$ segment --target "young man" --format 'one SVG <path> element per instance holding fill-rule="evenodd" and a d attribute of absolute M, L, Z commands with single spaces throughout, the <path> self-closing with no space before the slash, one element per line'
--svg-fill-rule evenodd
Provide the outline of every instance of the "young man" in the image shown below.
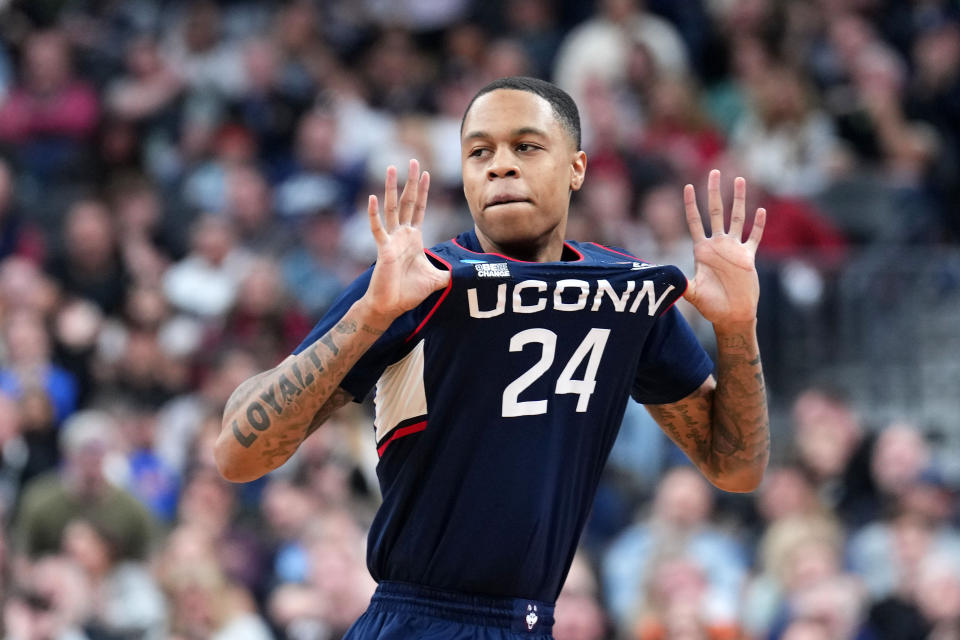
<path fill-rule="evenodd" d="M 758 485 L 767 461 L 769 438 L 765 394 L 755 331 L 758 282 L 753 260 L 766 214 L 760 209 L 748 240 L 743 242 L 745 182 L 736 179 L 730 230 L 725 232 L 718 171 L 708 177 L 708 198 L 713 234 L 706 238 L 691 185 L 684 190 L 686 214 L 695 241 L 696 275 L 689 284 L 677 267 L 647 264 L 619 250 L 564 240 L 570 194 L 582 186 L 588 159 L 579 148 L 579 116 L 570 97 L 549 83 L 527 78 L 506 78 L 482 88 L 467 109 L 462 126 L 463 183 L 475 228 L 426 251 L 419 230 L 426 208 L 429 177 L 414 160 L 398 201 L 396 169 L 387 168 L 383 221 L 376 196 L 369 197 L 369 218 L 379 252 L 376 264 L 345 292 L 292 357 L 242 384 L 228 402 L 216 451 L 221 473 L 230 480 L 247 482 L 280 465 L 335 409 L 376 389 L 376 436 L 383 503 L 369 534 L 368 565 L 379 586 L 369 609 L 348 634 L 349 638 L 484 638 L 549 637 L 553 603 L 563 583 L 629 395 L 643 404 L 714 485 L 732 491 L 750 491 Z M 683 294 L 714 324 L 718 339 L 718 361 L 715 368 L 672 304 Z"/>

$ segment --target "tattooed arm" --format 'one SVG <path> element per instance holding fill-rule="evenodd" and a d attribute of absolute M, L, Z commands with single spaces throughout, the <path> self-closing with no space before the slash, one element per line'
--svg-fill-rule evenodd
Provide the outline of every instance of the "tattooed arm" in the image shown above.
<path fill-rule="evenodd" d="M 694 393 L 677 403 L 646 406 L 662 428 L 687 454 L 710 481 L 720 488 L 731 491 L 751 491 L 759 485 L 769 457 L 769 424 L 764 383 L 756 334 L 756 314 L 759 295 L 759 282 L 754 258 L 764 229 L 766 211 L 757 209 L 748 238 L 744 240 L 746 182 L 741 178 L 735 179 L 729 229 L 725 229 L 719 171 L 711 171 L 708 180 L 707 194 L 711 235 L 706 236 L 692 185 L 686 185 L 683 195 L 687 221 L 694 244 L 696 272 L 683 296 L 714 324 L 718 347 L 716 379 L 712 376 Z"/>
<path fill-rule="evenodd" d="M 221 432 L 215 446 L 217 467 L 225 478 L 238 482 L 256 479 L 285 462 L 305 438 L 318 428 L 333 412 L 351 399 L 350 394 L 338 386 L 359 359 L 398 316 L 419 304 L 433 292 L 448 285 L 450 274 L 434 267 L 424 255 L 420 228 L 426 204 L 430 176 L 413 160 L 410 164 L 408 179 L 398 202 L 396 168 L 390 167 L 387 172 L 383 223 L 380 218 L 378 199 L 371 195 L 368 208 L 371 230 L 378 246 L 378 257 L 366 291 L 331 330 L 302 352 L 287 358 L 278 366 L 248 379 L 235 390 L 225 407 Z"/>
<path fill-rule="evenodd" d="M 713 484 L 724 490 L 736 492 L 752 491 L 759 485 L 769 457 L 769 424 L 763 374 L 756 339 L 754 322 L 741 327 L 716 328 L 718 347 L 716 369 L 717 377 L 710 376 L 697 391 L 677 403 L 645 406 L 659 425 Z"/>
<path fill-rule="evenodd" d="M 223 427 L 215 447 L 215 455 L 220 472 L 226 479 L 236 482 L 253 480 L 278 467 L 290 457 L 304 439 L 314 431 L 336 410 L 351 400 L 352 396 L 338 386 L 343 377 L 383 331 L 366 320 L 362 300 L 354 304 L 341 321 L 318 341 L 299 354 L 290 356 L 276 367 L 248 379 L 233 392 L 224 409 Z"/>

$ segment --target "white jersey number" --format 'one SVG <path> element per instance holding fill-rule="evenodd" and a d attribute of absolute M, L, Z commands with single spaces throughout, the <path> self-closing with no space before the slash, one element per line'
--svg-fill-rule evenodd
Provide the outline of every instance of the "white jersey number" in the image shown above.
<path fill-rule="evenodd" d="M 541 357 L 532 367 L 512 382 L 504 389 L 502 397 L 502 417 L 513 417 L 545 414 L 548 409 L 548 399 L 520 401 L 518 396 L 544 374 L 551 366 L 555 357 L 557 334 L 541 327 L 522 331 L 512 337 L 509 344 L 509 352 L 522 352 L 527 344 L 541 344 Z M 609 329 L 592 328 L 574 352 L 558 377 L 555 388 L 555 394 L 574 394 L 579 395 L 575 411 L 582 413 L 587 411 L 590 398 L 596 387 L 596 376 L 610 331 Z M 587 363 L 583 379 L 574 379 L 573 375 L 586 358 Z"/>

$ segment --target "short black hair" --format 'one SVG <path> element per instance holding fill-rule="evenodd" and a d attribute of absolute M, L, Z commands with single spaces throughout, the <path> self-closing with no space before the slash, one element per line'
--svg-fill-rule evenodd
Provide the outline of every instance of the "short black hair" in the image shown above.
<path fill-rule="evenodd" d="M 473 97 L 464 112 L 461 124 L 461 134 L 466 117 L 475 101 L 480 97 L 493 91 L 502 89 L 523 91 L 535 94 L 546 100 L 551 106 L 555 116 L 574 141 L 578 151 L 581 146 L 581 132 L 579 112 L 575 102 L 570 95 L 552 83 L 533 77 L 514 76 L 501 78 L 489 83 L 478 91 Z"/>

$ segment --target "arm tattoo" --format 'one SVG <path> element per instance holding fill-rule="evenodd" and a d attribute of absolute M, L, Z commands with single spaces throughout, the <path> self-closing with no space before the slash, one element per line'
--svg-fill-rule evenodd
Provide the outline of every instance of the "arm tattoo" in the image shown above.
<path fill-rule="evenodd" d="M 229 398 L 224 413 L 232 417 L 229 427 L 236 442 L 250 453 L 264 468 L 273 469 L 290 457 L 303 440 L 319 428 L 331 414 L 352 399 L 352 395 L 338 386 L 342 378 L 382 331 L 348 320 L 342 320 L 318 341 L 296 356 L 292 356 L 272 370 L 262 373 L 241 384 Z M 346 340 L 345 337 L 360 331 L 367 337 L 362 340 Z"/>
<path fill-rule="evenodd" d="M 720 474 L 737 472 L 763 466 L 769 454 L 770 438 L 765 386 L 759 354 L 754 343 L 750 343 L 742 334 L 722 337 L 718 343 L 717 384 L 712 409 L 712 423 L 709 461 L 714 471 Z"/>
<path fill-rule="evenodd" d="M 765 388 L 760 358 L 755 346 L 750 344 L 743 336 L 726 336 L 718 342 L 717 384 L 715 389 L 703 388 L 681 401 L 664 405 L 647 405 L 651 414 L 667 433 L 709 477 L 715 478 L 763 468 L 769 453 L 770 440 Z"/>

